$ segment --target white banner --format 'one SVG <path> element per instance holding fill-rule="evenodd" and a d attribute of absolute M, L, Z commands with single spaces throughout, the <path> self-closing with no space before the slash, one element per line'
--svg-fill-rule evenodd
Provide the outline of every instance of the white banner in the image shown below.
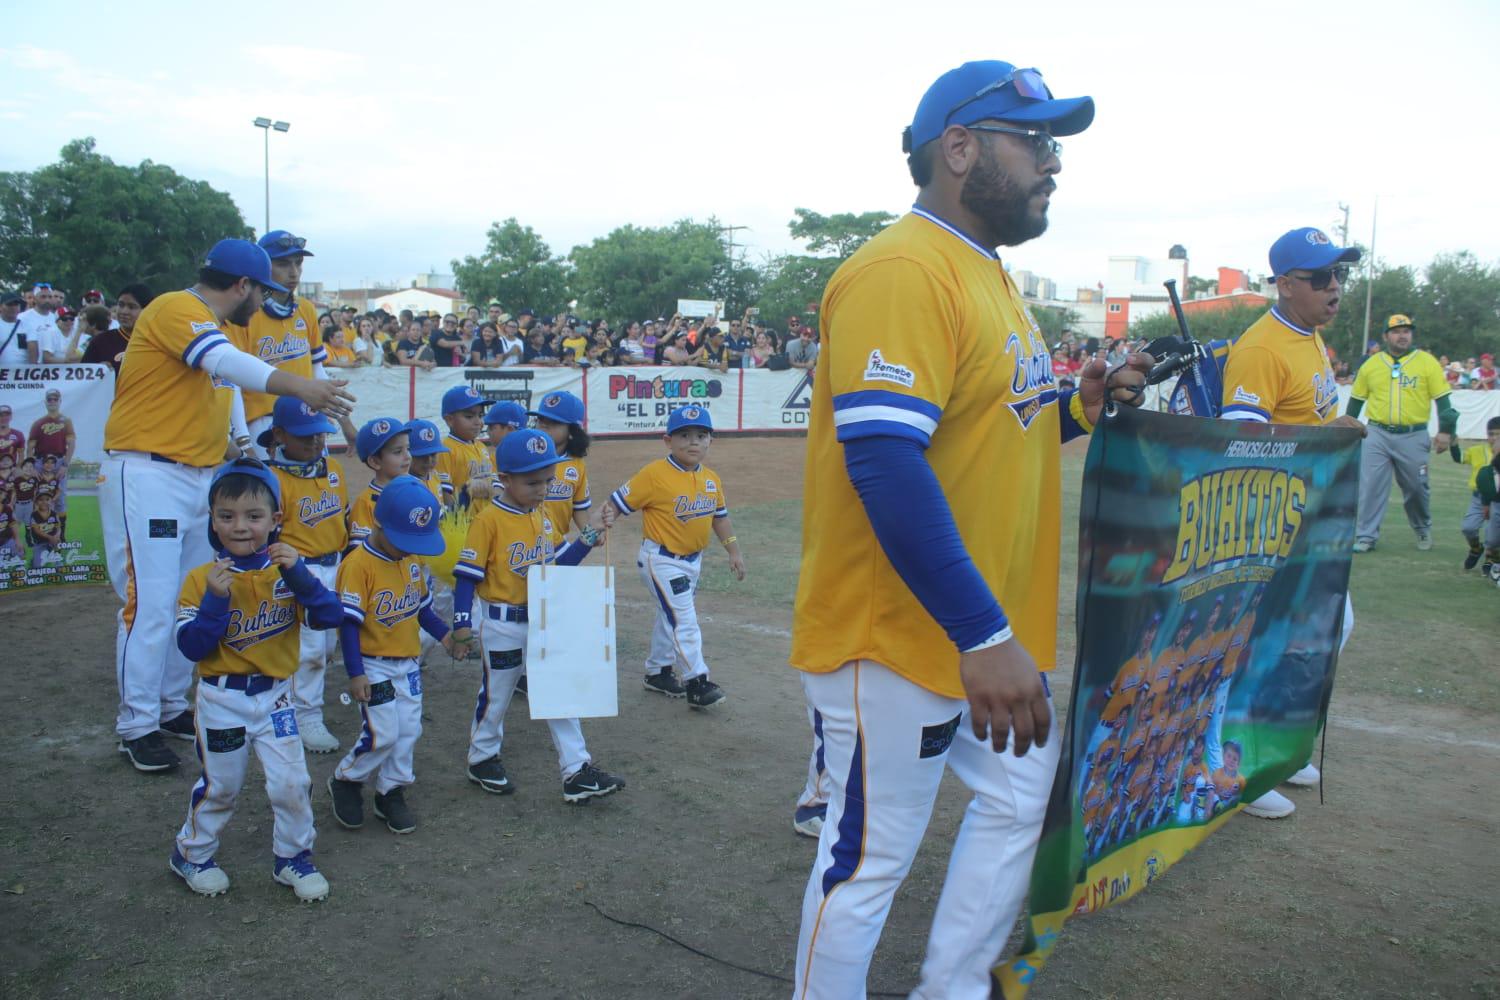
<path fill-rule="evenodd" d="M 810 411 L 812 395 L 812 371 L 797 369 L 782 371 L 752 369 L 744 371 L 744 384 L 741 429 L 749 431 L 792 431 L 805 432 Z"/>
<path fill-rule="evenodd" d="M 735 431 L 740 429 L 741 371 L 732 369 L 723 373 L 710 369 L 694 367 L 615 367 L 591 369 L 588 373 L 583 398 L 587 406 L 589 434 L 597 436 L 664 432 L 670 411 L 685 405 L 697 405 L 709 410 L 716 430 Z"/>
<path fill-rule="evenodd" d="M 685 299 L 678 299 L 677 304 L 677 313 L 684 318 L 705 318 L 709 316 L 723 317 L 724 301 Z"/>
<path fill-rule="evenodd" d="M 564 367 L 518 367 L 496 368 L 438 368 L 428 371 L 411 368 L 372 367 L 330 370 L 333 377 L 348 379 L 350 391 L 357 399 L 352 419 L 356 426 L 380 416 L 408 419 L 418 417 L 435 422 L 442 429 L 441 402 L 443 394 L 455 385 L 471 384 L 487 398 L 519 401 L 529 410 L 548 392 L 565 390 L 581 396 L 583 391 L 582 370 Z"/>

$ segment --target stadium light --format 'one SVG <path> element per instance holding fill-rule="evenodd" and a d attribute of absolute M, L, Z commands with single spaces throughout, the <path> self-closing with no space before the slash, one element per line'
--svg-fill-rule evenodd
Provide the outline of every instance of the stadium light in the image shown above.
<path fill-rule="evenodd" d="M 263 130 L 265 138 L 264 147 L 265 205 L 265 227 L 261 236 L 270 231 L 269 191 L 269 135 L 272 130 L 283 133 L 289 131 L 290 123 L 285 121 L 276 121 L 263 117 L 258 117 L 253 120 L 254 126 Z"/>

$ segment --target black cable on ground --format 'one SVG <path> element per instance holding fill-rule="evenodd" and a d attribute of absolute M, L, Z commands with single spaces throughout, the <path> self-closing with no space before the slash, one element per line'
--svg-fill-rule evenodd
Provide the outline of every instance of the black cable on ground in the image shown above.
<path fill-rule="evenodd" d="M 613 916 L 590 900 L 582 901 L 605 919 L 617 925 L 648 931 L 698 956 L 739 971 L 781 983 L 792 985 L 794 982 L 792 978 L 742 965 L 719 957 L 683 941 L 663 931 L 649 925 L 637 922 L 624 920 Z M 867 995 L 875 997 L 905 997 L 909 995 L 907 991 L 869 991 Z"/>

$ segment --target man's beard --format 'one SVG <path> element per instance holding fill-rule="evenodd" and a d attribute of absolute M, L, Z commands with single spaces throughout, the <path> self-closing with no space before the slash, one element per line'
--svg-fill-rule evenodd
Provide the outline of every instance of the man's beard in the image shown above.
<path fill-rule="evenodd" d="M 1000 246 L 1015 246 L 1042 235 L 1049 224 L 1044 209 L 1037 218 L 1030 215 L 1029 202 L 1033 196 L 1051 185 L 1050 178 L 1031 191 L 1023 192 L 1012 178 L 1003 172 L 988 149 L 981 143 L 979 159 L 966 178 L 960 194 L 960 204 L 984 222 Z"/>
<path fill-rule="evenodd" d="M 248 325 L 256 310 L 253 296 L 249 296 L 229 314 L 228 322 L 240 326 Z"/>

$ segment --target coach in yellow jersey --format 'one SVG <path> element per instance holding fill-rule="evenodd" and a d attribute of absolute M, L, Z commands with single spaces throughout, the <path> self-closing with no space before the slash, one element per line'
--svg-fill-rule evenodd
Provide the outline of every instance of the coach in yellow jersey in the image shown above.
<path fill-rule="evenodd" d="M 271 291 L 245 325 L 225 324 L 224 332 L 234 345 L 272 366 L 305 378 L 326 378 L 323 368 L 327 355 L 319 328 L 316 307 L 308 299 L 296 297 L 305 258 L 314 255 L 306 248 L 307 240 L 284 230 L 273 230 L 257 241 L 270 257 L 272 280 L 286 290 L 279 292 Z M 237 446 L 263 460 L 269 459 L 269 453 L 257 445 L 258 438 L 271 427 L 275 398 L 273 394 L 241 390 L 243 410 L 234 420 Z"/>
<path fill-rule="evenodd" d="M 1084 131 L 1095 114 L 1091 98 L 1053 99 L 1039 72 L 996 61 L 968 62 L 940 77 L 925 94 L 903 139 L 919 195 L 912 211 L 866 243 L 836 272 L 825 291 L 807 449 L 802 561 L 790 658 L 821 728 L 831 793 L 803 906 L 795 996 L 863 998 L 868 966 L 894 895 L 920 844 L 945 766 L 975 793 L 956 840 L 915 997 L 989 997 L 992 967 L 1020 910 L 1058 756 L 1045 672 L 1055 665 L 1060 534 L 1060 443 L 1090 430 L 1106 396 L 1105 364 L 1091 361 L 1076 393 L 1056 390 L 1048 346 L 992 247 L 1017 245 L 1042 234 L 1060 163 L 1058 137 Z M 1136 399 L 1151 358 L 1138 354 L 1114 377 L 1117 396 Z"/>
<path fill-rule="evenodd" d="M 207 492 L 212 475 L 229 450 L 233 387 L 298 397 L 314 409 L 337 417 L 347 414 L 353 400 L 340 381 L 317 381 L 277 369 L 235 347 L 221 329 L 225 321 L 243 326 L 263 302 L 263 290 L 286 291 L 272 279 L 270 261 L 264 249 L 245 240 L 225 239 L 209 250 L 193 287 L 157 296 L 139 317 L 124 354 L 104 438 L 107 459 L 101 464 L 100 513 L 111 580 L 124 603 L 117 642 L 120 750 L 139 771 L 172 771 L 179 761 L 160 736 L 194 740 L 194 722 L 186 700 L 193 667 L 172 642 L 176 595 L 188 571 L 211 560 Z"/>
<path fill-rule="evenodd" d="M 1366 429 L 1354 416 L 1337 416 L 1337 386 L 1327 350 L 1318 330 L 1336 317 L 1348 275 L 1348 265 L 1361 259 L 1360 249 L 1335 246 L 1321 230 L 1306 226 L 1284 233 L 1271 247 L 1268 258 L 1277 289 L 1277 303 L 1233 343 L 1224 362 L 1222 418 L 1276 423 L 1349 427 L 1363 435 Z M 1246 814 L 1267 819 L 1285 818 L 1295 812 L 1295 803 L 1274 789 L 1245 805 Z M 1318 769 L 1310 762 L 1287 780 L 1293 785 L 1314 786 L 1321 780 Z M 1346 594 L 1341 650 L 1353 628 L 1353 611 Z"/>
<path fill-rule="evenodd" d="M 1357 372 L 1346 413 L 1353 418 L 1365 412 L 1369 430 L 1361 452 L 1360 491 L 1354 552 L 1368 552 L 1375 546 L 1389 498 L 1392 474 L 1402 491 L 1408 521 L 1416 535 L 1418 550 L 1432 549 L 1428 452 L 1447 452 L 1459 417 L 1451 402 L 1449 385 L 1442 367 L 1429 353 L 1412 347 L 1415 323 L 1405 314 L 1395 314 L 1387 320 L 1383 349 L 1367 359 Z M 1435 440 L 1429 439 L 1427 422 L 1436 403 L 1440 430 Z"/>

